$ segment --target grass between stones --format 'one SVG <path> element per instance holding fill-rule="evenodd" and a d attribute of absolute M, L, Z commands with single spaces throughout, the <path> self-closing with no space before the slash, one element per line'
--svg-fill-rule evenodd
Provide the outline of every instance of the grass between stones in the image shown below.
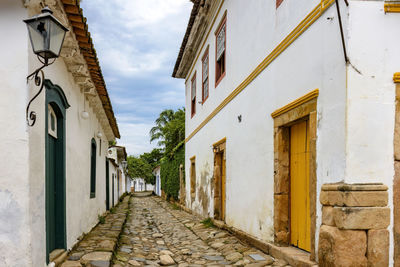
<path fill-rule="evenodd" d="M 207 218 L 201 221 L 201 222 L 206 228 L 215 227 L 215 226 L 211 218 Z"/>
<path fill-rule="evenodd" d="M 117 244 L 113 252 L 112 263 L 113 265 L 118 263 L 119 261 L 123 260 L 122 256 L 118 255 L 118 250 L 121 244 L 121 239 L 125 228 L 129 218 L 131 214 L 131 200 L 133 196 L 131 194 L 129 197 L 127 210 L 126 211 L 126 216 L 123 224 L 121 230 L 117 239 Z M 110 211 L 111 213 L 111 210 Z"/>

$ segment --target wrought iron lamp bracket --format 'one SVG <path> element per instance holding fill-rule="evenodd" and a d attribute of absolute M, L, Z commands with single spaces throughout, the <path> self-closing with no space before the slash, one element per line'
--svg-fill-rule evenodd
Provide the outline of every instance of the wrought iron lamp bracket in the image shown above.
<path fill-rule="evenodd" d="M 29 102 L 26 109 L 26 117 L 27 125 L 31 127 L 36 123 L 36 121 L 37 115 L 35 111 L 30 111 L 29 113 L 31 103 L 40 95 L 43 90 L 44 86 L 45 76 L 43 70 L 46 67 L 54 63 L 55 59 L 51 62 L 48 61 L 48 59 L 43 60 L 38 56 L 39 61 L 43 64 L 40 68 L 36 69 L 34 72 L 27 76 L 27 84 L 30 80 L 34 79 L 34 82 L 37 87 L 39 87 L 39 90 Z"/>

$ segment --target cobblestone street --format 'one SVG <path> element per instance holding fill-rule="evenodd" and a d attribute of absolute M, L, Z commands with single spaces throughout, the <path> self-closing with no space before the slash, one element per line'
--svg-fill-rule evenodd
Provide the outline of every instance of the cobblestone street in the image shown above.
<path fill-rule="evenodd" d="M 260 251 L 240 242 L 237 238 L 222 230 L 215 228 L 191 214 L 180 210 L 176 207 L 156 197 L 131 197 L 129 206 L 130 214 L 120 239 L 118 249 L 114 256 L 113 267 L 130 266 L 154 266 L 165 265 L 188 266 L 225 266 L 229 265 L 242 266 L 289 266 L 285 261 L 276 260 Z"/>

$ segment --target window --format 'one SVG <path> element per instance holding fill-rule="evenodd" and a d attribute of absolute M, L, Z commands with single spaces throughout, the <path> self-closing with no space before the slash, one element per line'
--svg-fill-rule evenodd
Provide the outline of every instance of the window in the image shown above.
<path fill-rule="evenodd" d="M 196 111 L 196 73 L 195 73 L 191 81 L 191 116 L 193 117 L 195 115 Z"/>
<path fill-rule="evenodd" d="M 90 198 L 94 198 L 95 197 L 96 185 L 96 151 L 97 147 L 96 142 L 94 138 L 92 138 L 91 143 L 91 160 L 90 179 Z"/>
<path fill-rule="evenodd" d="M 48 134 L 57 139 L 57 117 L 54 111 L 54 110 L 50 104 L 48 106 Z"/>
<path fill-rule="evenodd" d="M 216 87 L 225 75 L 226 67 L 226 14 L 225 14 L 216 32 L 216 77 L 215 82 L 216 80 Z"/>
<path fill-rule="evenodd" d="M 202 102 L 204 103 L 208 97 L 209 93 L 209 58 L 208 47 L 202 59 Z"/>

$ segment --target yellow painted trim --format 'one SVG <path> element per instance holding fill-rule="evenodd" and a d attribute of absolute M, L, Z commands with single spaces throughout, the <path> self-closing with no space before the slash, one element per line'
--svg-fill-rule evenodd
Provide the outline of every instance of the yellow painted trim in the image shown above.
<path fill-rule="evenodd" d="M 384 5 L 384 9 L 385 13 L 400 13 L 400 1 L 395 1 L 397 2 L 385 2 Z"/>
<path fill-rule="evenodd" d="M 193 156 L 188 160 L 193 161 L 194 161 L 196 157 L 197 156 Z"/>
<path fill-rule="evenodd" d="M 218 145 L 222 144 L 226 142 L 226 137 L 223 138 L 212 145 L 213 147 L 220 146 Z"/>
<path fill-rule="evenodd" d="M 213 27 L 220 12 L 225 0 L 222 0 L 222 1 L 214 17 L 210 27 L 207 33 L 199 50 L 198 51 L 200 52 L 198 52 L 196 57 L 192 64 L 192 66 L 190 69 L 189 74 L 188 74 L 185 82 L 187 82 L 189 79 L 199 57 L 202 53 L 202 51 L 206 42 L 207 42 L 208 37 Z"/>
<path fill-rule="evenodd" d="M 393 81 L 396 83 L 400 83 L 400 72 L 396 72 L 395 74 L 394 72 Z"/>
<path fill-rule="evenodd" d="M 313 99 L 318 97 L 319 93 L 319 89 L 316 89 L 299 98 L 291 102 L 283 107 L 278 109 L 272 113 L 271 112 L 271 117 L 274 118 L 275 118 L 307 102 Z"/>
<path fill-rule="evenodd" d="M 307 29 L 323 14 L 325 10 L 333 4 L 336 0 L 321 0 L 321 3 L 316 6 L 300 23 L 299 25 L 295 27 L 272 52 L 255 68 L 245 80 L 240 83 L 238 87 L 227 96 L 206 118 L 184 141 L 187 142 L 201 129 L 220 111 L 242 91 L 269 65 Z"/>

